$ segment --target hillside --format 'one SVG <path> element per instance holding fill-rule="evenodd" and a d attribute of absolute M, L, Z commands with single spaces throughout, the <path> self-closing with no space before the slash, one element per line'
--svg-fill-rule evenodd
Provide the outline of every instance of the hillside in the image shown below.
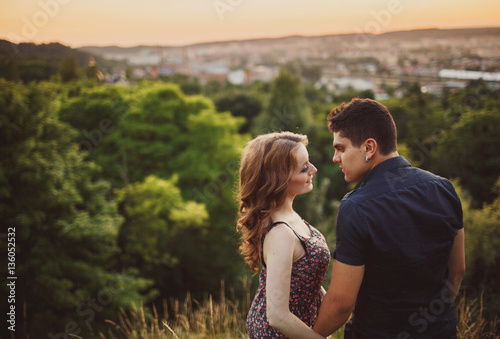
<path fill-rule="evenodd" d="M 4 40 L 0 40 L 0 77 L 15 80 L 19 79 L 24 82 L 44 80 L 47 80 L 58 72 L 61 61 L 72 55 L 75 56 L 80 67 L 86 67 L 93 56 L 92 53 L 68 47 L 59 43 L 38 44 L 30 43 L 21 43 L 17 44 Z M 118 63 L 115 61 L 109 61 L 99 56 L 94 56 L 99 68 L 104 69 L 113 67 Z"/>
<path fill-rule="evenodd" d="M 301 41 L 313 41 L 319 43 L 327 41 L 351 41 L 356 37 L 357 33 L 350 33 L 348 34 L 335 34 L 315 36 L 304 36 L 298 35 L 273 38 L 261 38 L 241 40 L 216 41 L 199 43 L 182 46 L 150 46 L 145 45 L 130 47 L 108 46 L 84 46 L 79 48 L 79 50 L 103 55 L 108 54 L 133 54 L 145 49 L 154 49 L 161 47 L 165 50 L 172 49 L 179 49 L 185 47 L 193 48 L 200 47 L 223 47 L 228 45 L 241 43 L 258 45 L 265 44 L 278 44 Z M 491 28 L 474 28 L 452 29 L 425 29 L 388 32 L 376 35 L 365 33 L 369 36 L 378 40 L 394 40 L 406 41 L 418 39 L 441 39 L 460 36 L 463 37 L 475 37 L 496 35 L 500 37 L 500 27 L 493 27 Z"/>

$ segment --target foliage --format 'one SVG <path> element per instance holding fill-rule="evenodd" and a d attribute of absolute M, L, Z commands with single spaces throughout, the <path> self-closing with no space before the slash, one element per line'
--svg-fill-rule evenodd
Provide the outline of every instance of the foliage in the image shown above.
<path fill-rule="evenodd" d="M 177 255 L 179 246 L 183 246 L 182 238 L 192 236 L 198 233 L 201 228 L 207 228 L 208 214 L 204 205 L 193 201 L 184 201 L 180 190 L 176 185 L 178 181 L 175 177 L 169 180 L 164 180 L 151 175 L 142 182 L 138 182 L 118 191 L 117 200 L 122 203 L 122 207 L 126 220 L 120 231 L 119 240 L 123 253 L 120 257 L 123 266 L 137 267 L 141 271 L 141 276 L 153 279 L 155 286 L 161 293 L 165 297 L 175 281 L 181 279 L 172 274 L 172 268 L 180 264 L 184 266 Z"/>
<path fill-rule="evenodd" d="M 188 95 L 192 95 L 201 94 L 203 88 L 202 87 L 198 79 L 189 76 L 184 74 L 180 74 L 176 73 L 171 75 L 160 75 L 160 79 L 165 82 L 170 83 L 174 83 L 178 85 L 184 94 Z"/>
<path fill-rule="evenodd" d="M 481 209 L 471 209 L 471 198 L 466 196 L 462 191 L 461 198 L 464 210 L 464 223 L 465 227 L 467 274 L 464 283 L 466 290 L 473 296 L 478 297 L 483 293 L 489 297 L 485 302 L 486 308 L 485 313 L 490 319 L 495 314 L 500 314 L 500 296 L 498 292 L 498 282 L 500 278 L 500 254 L 497 252 L 500 245 L 500 230 L 498 227 L 500 224 L 500 197 L 498 197 L 490 204 L 483 205 Z M 498 180 L 496 186 L 496 192 L 500 192 L 500 180 Z"/>
<path fill-rule="evenodd" d="M 437 146 L 436 151 L 433 155 L 433 169 L 447 177 L 459 178 L 461 183 L 469 192 L 473 199 L 473 206 L 477 207 L 482 203 L 491 201 L 498 195 L 492 190 L 500 172 L 500 155 L 497 151 L 500 147 L 500 136 L 498 132 L 498 126 L 500 126 L 500 112 L 496 110 L 482 110 L 478 111 L 469 111 L 461 116 L 459 121 L 446 131 L 442 137 L 442 142 Z"/>
<path fill-rule="evenodd" d="M 76 80 L 81 76 L 81 72 L 78 65 L 78 62 L 75 55 L 70 55 L 70 56 L 62 60 L 59 67 L 59 74 L 63 82 L 67 82 L 69 81 Z"/>
<path fill-rule="evenodd" d="M 237 277 L 242 265 L 237 255 L 237 239 L 234 235 L 234 211 L 233 188 L 240 150 L 247 137 L 237 133 L 244 119 L 234 117 L 227 113 L 216 113 L 213 102 L 201 96 L 185 96 L 176 85 L 160 83 L 143 83 L 134 88 L 133 94 L 125 89 L 105 86 L 83 90 L 80 96 L 67 99 L 61 109 L 61 117 L 82 131 L 81 140 L 92 141 L 90 157 L 103 166 L 103 176 L 112 182 L 114 187 L 135 190 L 135 195 L 152 194 L 148 201 L 153 204 L 153 196 L 160 200 L 161 192 L 150 193 L 151 181 L 167 185 L 162 180 L 175 180 L 174 186 L 179 190 L 178 199 L 192 200 L 204 204 L 208 213 L 206 232 L 188 227 L 199 225 L 191 222 L 187 213 L 180 213 L 177 223 L 187 226 L 176 235 L 174 243 L 167 242 L 159 244 L 157 237 L 163 225 L 171 226 L 165 213 L 153 214 L 146 218 L 147 214 L 129 209 L 138 202 L 126 201 L 121 192 L 122 214 L 128 219 L 121 231 L 121 245 L 125 255 L 121 260 L 137 267 L 148 277 L 153 277 L 162 296 L 177 296 L 189 290 L 197 296 L 209 291 L 216 293 L 220 277 L 232 282 Z M 150 231 L 141 233 L 129 232 L 132 225 L 139 225 Z M 103 119 L 108 119 L 112 122 L 105 131 L 97 129 Z M 153 253 L 147 253 L 151 244 L 161 246 Z M 154 263 L 157 255 L 171 256 Z M 141 266 L 146 263 L 153 264 L 154 268 Z M 173 193 L 173 188 L 167 190 L 165 194 Z M 220 276 L 212 275 L 215 269 Z M 161 270 L 156 265 L 166 265 Z M 172 205 L 174 209 L 183 205 Z"/>
<path fill-rule="evenodd" d="M 56 76 L 62 61 L 67 60 L 72 54 L 76 59 L 80 68 L 88 65 L 91 55 L 78 49 L 73 49 L 58 43 L 39 44 L 29 43 L 21 43 L 17 44 L 4 40 L 0 40 L 0 76 L 7 80 L 20 80 L 24 82 L 50 80 Z M 116 60 L 110 61 L 106 60 L 96 55 L 95 59 L 101 68 L 110 69 L 124 63 Z"/>
<path fill-rule="evenodd" d="M 130 108 L 130 95 L 128 89 L 117 86 L 90 86 L 68 91 L 62 103 L 59 113 L 60 120 L 67 122 L 80 132 L 71 140 L 78 144 L 78 150 L 87 152 L 89 158 L 97 162 L 102 168 L 102 177 L 110 181 L 114 186 L 123 185 L 123 178 L 118 169 L 121 164 L 120 153 L 116 154 L 118 147 L 110 137 L 120 126 L 123 119 L 127 118 Z M 72 91 L 77 92 L 72 95 Z"/>
<path fill-rule="evenodd" d="M 246 120 L 245 124 L 240 128 L 240 133 L 248 133 L 255 117 L 262 111 L 262 105 L 260 100 L 253 95 L 242 92 L 231 91 L 231 92 L 220 95 L 214 99 L 214 102 L 218 111 L 221 112 L 229 111 L 234 116 L 240 116 L 245 118 Z"/>
<path fill-rule="evenodd" d="M 274 82 L 241 86 L 211 82 L 204 85 L 187 76 L 173 76 L 161 79 L 178 83 L 144 82 L 128 87 L 105 85 L 86 80 L 25 85 L 0 80 L 0 218 L 4 227 L 16 227 L 16 259 L 20 298 L 16 305 L 26 304 L 26 317 L 31 336 L 64 330 L 74 320 L 83 335 L 90 325 L 94 334 L 102 330 L 103 318 L 115 323 L 108 331 L 110 336 L 153 336 L 149 329 L 154 327 L 158 337 L 171 337 L 172 332 L 162 325 L 163 319 L 177 335 L 235 337 L 241 335 L 249 287 L 239 287 L 238 280 L 247 275 L 237 251 L 235 188 L 241 148 L 250 137 L 246 132 L 257 134 L 277 130 L 288 130 L 308 134 L 310 160 L 319 170 L 314 177 L 315 190 L 297 199 L 294 206 L 299 214 L 322 231 L 333 250 L 335 222 L 339 201 L 352 188 L 344 180 L 339 167 L 333 164 L 332 134 L 327 129 L 326 116 L 332 108 L 354 96 L 369 97 L 374 93 L 351 92 L 336 95 L 311 84 L 303 86 L 298 76 L 283 69 Z M 500 95 L 483 82 L 470 82 L 465 90 L 446 93 L 440 98 L 422 92 L 418 84 L 407 85 L 403 99 L 392 98 L 385 101 L 398 126 L 398 149 L 412 164 L 450 178 L 458 178 L 457 189 L 463 201 L 466 238 L 467 271 L 463 286 L 471 299 L 486 294 L 479 316 L 468 317 L 478 311 L 468 304 L 459 311 L 466 329 L 482 327 L 500 311 L 499 258 L 495 250 L 500 244 L 498 191 L 493 188 L 499 172 L 498 135 Z M 31 62 L 30 79 L 46 79 L 46 74 L 56 74 L 61 57 L 52 63 L 41 57 L 25 59 L 22 52 L 15 59 L 1 52 L 5 45 L 0 42 L 0 77 L 25 81 L 27 65 Z M 226 330 L 210 322 L 220 310 L 224 315 L 219 320 L 237 324 L 238 330 Z M 234 295 L 229 302 L 219 288 L 220 280 L 225 280 Z M 92 300 L 109 296 L 113 300 L 108 304 L 92 304 Z M 165 314 L 147 314 L 151 306 Z M 312 78 L 318 70 L 310 68 Z M 78 67 L 83 65 L 77 53 Z"/>
<path fill-rule="evenodd" d="M 110 259 L 118 252 L 116 240 L 122 218 L 117 212 L 116 204 L 106 198 L 110 185 L 101 179 L 98 166 L 91 162 L 87 162 L 70 141 L 76 132 L 66 124 L 59 121 L 56 114 L 59 103 L 54 85 L 44 84 L 25 86 L 0 80 L 0 152 L 1 156 L 0 175 L 0 213 L 4 232 L 14 230 L 16 250 L 16 306 L 26 305 L 26 309 L 17 311 L 18 324 L 28 323 L 28 328 L 18 328 L 22 336 L 37 336 L 50 330 L 65 331 L 65 323 L 84 332 L 87 324 L 95 319 L 98 323 L 111 316 L 121 307 L 128 309 L 133 302 L 147 299 L 140 293 L 151 284 L 147 280 L 135 277 L 134 271 L 125 269 L 119 274 Z M 1 258 L 7 258 L 4 247 Z M 97 303 L 94 308 L 91 300 Z"/>
<path fill-rule="evenodd" d="M 284 131 L 299 132 L 305 134 L 309 132 L 312 126 L 312 118 L 306 102 L 302 88 L 300 84 L 300 78 L 292 74 L 283 67 L 279 74 L 273 82 L 271 92 L 271 97 L 267 106 L 263 112 L 256 118 L 252 130 L 253 134 L 258 134 L 275 131 Z"/>

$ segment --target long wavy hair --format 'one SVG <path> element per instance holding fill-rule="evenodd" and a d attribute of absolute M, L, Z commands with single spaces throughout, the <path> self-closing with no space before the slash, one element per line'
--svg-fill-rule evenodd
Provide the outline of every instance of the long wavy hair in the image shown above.
<path fill-rule="evenodd" d="M 297 150 L 301 144 L 307 147 L 308 141 L 307 136 L 288 132 L 275 132 L 261 135 L 248 142 L 242 154 L 239 175 L 239 189 L 238 193 L 239 207 L 239 217 L 237 223 L 237 230 L 241 236 L 240 251 L 251 270 L 257 272 L 261 264 L 262 236 L 272 225 L 271 213 L 281 207 L 284 203 L 289 182 L 298 165 L 296 155 Z"/>

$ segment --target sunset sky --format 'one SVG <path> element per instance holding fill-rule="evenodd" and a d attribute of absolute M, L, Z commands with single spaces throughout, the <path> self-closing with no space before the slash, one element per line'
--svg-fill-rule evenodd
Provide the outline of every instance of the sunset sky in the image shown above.
<path fill-rule="evenodd" d="M 341 33 L 379 33 L 387 31 L 429 28 L 500 27 L 500 0 L 353 0 L 349 1 L 327 0 L 296 1 L 292 0 L 157 0 L 0 0 L 0 39 L 6 39 L 16 43 L 30 41 L 44 43 L 56 41 L 74 47 L 89 45 L 108 45 L 131 46 L 142 44 L 157 45 L 185 45 L 199 42 L 266 37 L 278 37 L 290 35 L 319 35 Z"/>

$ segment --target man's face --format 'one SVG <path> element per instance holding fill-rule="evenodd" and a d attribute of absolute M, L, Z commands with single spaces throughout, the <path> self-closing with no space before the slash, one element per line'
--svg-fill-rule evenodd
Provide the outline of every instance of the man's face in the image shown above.
<path fill-rule="evenodd" d="M 365 148 L 363 144 L 358 147 L 353 146 L 350 139 L 341 136 L 339 132 L 333 132 L 333 146 L 335 149 L 335 153 L 333 159 L 333 163 L 338 163 L 344 174 L 345 181 L 350 183 L 359 181 L 369 172 L 369 167 L 365 159 Z"/>

